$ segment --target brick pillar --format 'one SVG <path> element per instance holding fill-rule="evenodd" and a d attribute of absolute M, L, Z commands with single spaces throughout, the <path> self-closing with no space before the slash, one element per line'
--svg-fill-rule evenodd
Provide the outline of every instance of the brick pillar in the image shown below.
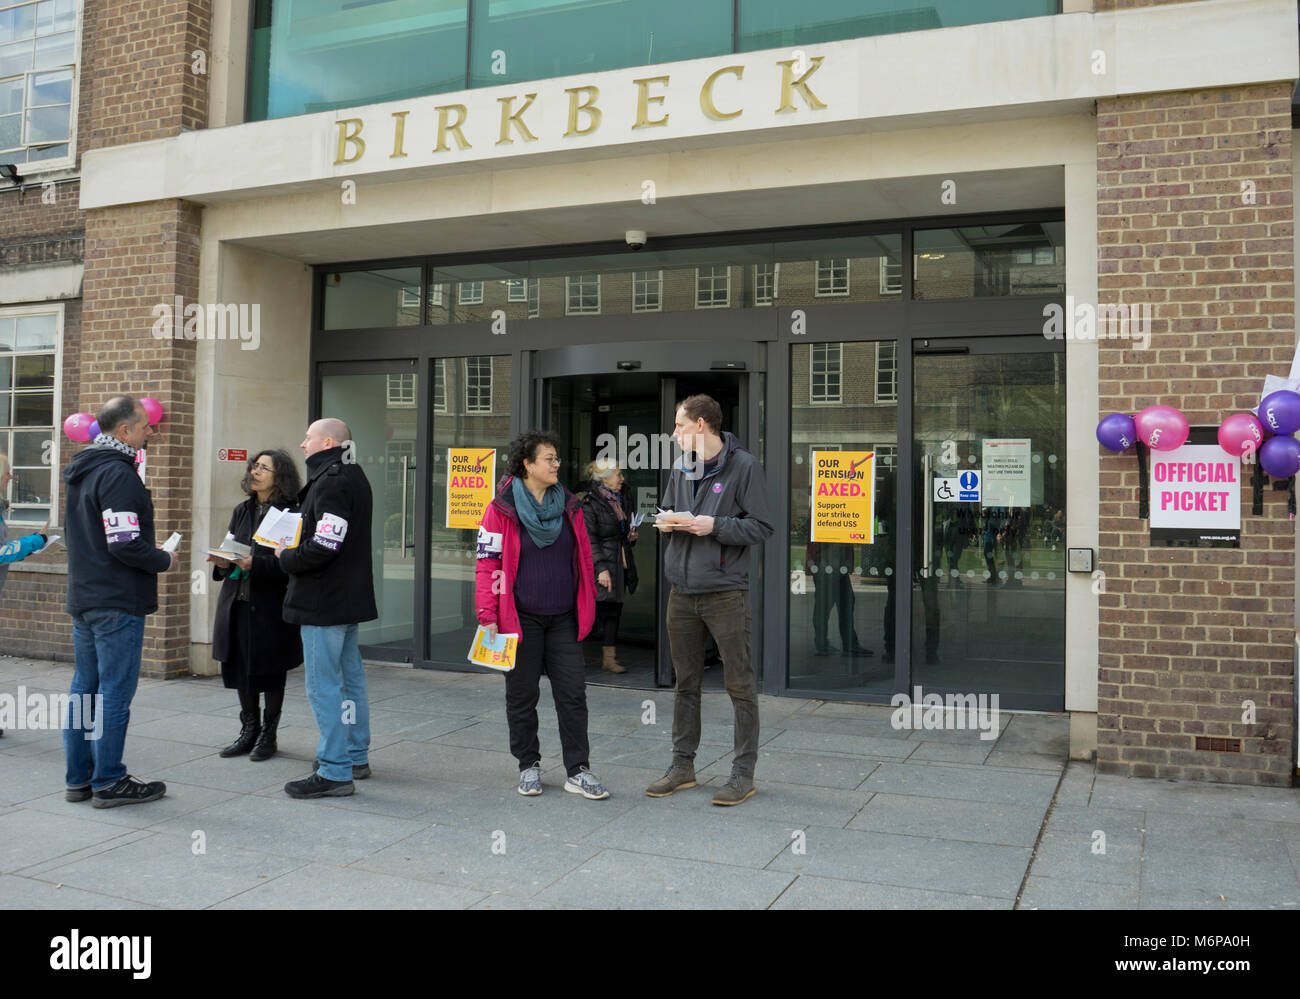
<path fill-rule="evenodd" d="M 93 413 L 108 397 L 122 392 L 158 398 L 166 415 L 148 451 L 146 482 L 152 494 L 160 540 L 175 529 L 186 535 L 178 569 L 159 576 L 159 611 L 147 620 L 142 667 L 144 675 L 171 676 L 189 672 L 190 572 L 193 444 L 194 438 L 195 342 L 154 338 L 155 305 L 172 305 L 178 295 L 186 305 L 198 301 L 201 208 L 183 201 L 172 200 L 87 211 L 80 409 Z M 98 4 L 95 35 L 86 39 L 83 71 L 92 75 L 92 101 L 98 112 L 91 123 L 88 148 L 114 146 L 171 137 L 207 125 L 207 75 L 193 71 L 210 57 L 211 0 L 174 0 L 142 5 L 136 0 L 107 0 Z"/>
<path fill-rule="evenodd" d="M 1150 304 L 1153 311 L 1149 349 L 1139 350 L 1122 340 L 1100 342 L 1099 416 L 1164 403 L 1179 407 L 1193 424 L 1218 425 L 1226 415 L 1255 407 L 1265 374 L 1287 372 L 1295 345 L 1290 82 L 1098 101 L 1098 283 L 1101 304 Z M 1243 485 L 1241 547 L 1237 550 L 1151 546 L 1148 524 L 1138 518 L 1138 472 L 1133 455 L 1105 455 L 1100 476 L 1100 568 L 1106 573 L 1099 614 L 1098 771 L 1128 775 L 1278 785 L 1290 785 L 1295 753 L 1293 643 L 1295 525 L 1288 518 L 1285 492 L 1266 490 L 1263 515 L 1252 515 L 1249 484 Z M 1241 753 L 1196 750 L 1197 736 L 1241 739 Z M 1243 723 L 1243 701 L 1255 702 L 1255 722 Z"/>

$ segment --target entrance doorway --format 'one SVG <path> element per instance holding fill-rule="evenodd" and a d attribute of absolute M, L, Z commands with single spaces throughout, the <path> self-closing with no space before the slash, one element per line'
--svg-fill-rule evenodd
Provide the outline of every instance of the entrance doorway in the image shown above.
<path fill-rule="evenodd" d="M 597 456 L 611 456 L 619 464 L 625 479 L 624 494 L 636 515 L 653 514 L 667 483 L 670 467 L 682 453 L 670 437 L 677 403 L 692 394 L 707 393 L 719 402 L 723 413 L 723 429 L 736 435 L 746 446 L 745 374 L 727 371 L 706 374 L 637 371 L 567 375 L 545 379 L 545 425 L 561 437 L 561 481 L 577 495 L 591 490 L 587 467 Z M 664 621 L 669 586 L 661 578 L 663 538 L 651 527 L 642 524 L 632 550 L 637 580 L 635 591 L 627 595 L 618 618 L 615 647 L 625 675 L 600 670 L 604 634 L 598 626 L 584 643 L 590 681 L 639 688 L 672 686 L 674 677 Z M 721 663 L 712 648 L 704 678 L 705 689 L 723 688 Z"/>

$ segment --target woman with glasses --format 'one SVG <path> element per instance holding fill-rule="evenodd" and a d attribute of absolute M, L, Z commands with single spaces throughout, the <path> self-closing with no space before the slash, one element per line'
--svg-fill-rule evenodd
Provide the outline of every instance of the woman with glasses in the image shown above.
<path fill-rule="evenodd" d="M 234 509 L 227 532 L 235 542 L 252 547 L 249 555 L 233 560 L 209 555 L 206 560 L 214 563 L 213 578 L 222 582 L 213 634 L 213 657 L 221 662 L 224 685 L 239 692 L 241 728 L 238 738 L 218 754 L 228 758 L 249 753 L 252 761 L 268 760 L 277 752 L 277 729 L 283 702 L 287 671 L 303 663 L 300 628 L 281 619 L 288 580 L 271 548 L 254 543 L 253 534 L 272 506 L 294 510 L 301 484 L 297 468 L 287 452 L 269 449 L 258 452 L 249 462 L 241 486 L 248 498 Z M 261 723 L 258 716 L 259 694 L 266 699 Z"/>
<path fill-rule="evenodd" d="M 592 554 L 580 501 L 559 482 L 558 436 L 547 431 L 531 431 L 518 437 L 509 444 L 508 471 L 480 523 L 477 546 L 476 583 L 476 616 L 493 640 L 498 632 L 519 635 L 514 668 L 505 675 L 507 716 L 511 748 L 520 768 L 519 794 L 532 796 L 542 793 L 537 706 L 541 674 L 545 671 L 552 687 L 567 778 L 563 789 L 597 801 L 610 795 L 589 769 L 584 663 L 580 642 L 591 630 L 595 615 L 595 586 Z"/>

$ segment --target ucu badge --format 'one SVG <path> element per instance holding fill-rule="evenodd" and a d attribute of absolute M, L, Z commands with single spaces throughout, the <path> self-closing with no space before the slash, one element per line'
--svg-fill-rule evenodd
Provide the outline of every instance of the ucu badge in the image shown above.
<path fill-rule="evenodd" d="M 326 512 L 317 523 L 314 534 L 314 540 L 319 544 L 333 551 L 338 551 L 347 533 L 348 523 L 344 518 Z"/>
<path fill-rule="evenodd" d="M 1270 427 L 1275 430 L 1279 429 L 1279 425 L 1274 413 L 1274 409 L 1271 407 L 1267 409 L 1266 413 Z"/>
<path fill-rule="evenodd" d="M 136 539 L 140 535 L 138 514 L 131 511 L 114 512 L 110 508 L 102 511 L 102 521 L 108 545 L 127 543 Z"/>
<path fill-rule="evenodd" d="M 1158 443 L 1161 432 L 1161 428 L 1156 428 L 1151 433 L 1149 441 L 1150 446 L 1154 447 Z"/>

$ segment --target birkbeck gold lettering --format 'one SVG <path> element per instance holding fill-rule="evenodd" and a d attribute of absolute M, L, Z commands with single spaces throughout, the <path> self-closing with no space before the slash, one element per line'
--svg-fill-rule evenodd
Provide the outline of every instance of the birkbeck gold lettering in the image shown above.
<path fill-rule="evenodd" d="M 824 55 L 810 58 L 806 69 L 796 76 L 797 59 L 781 60 L 775 64 L 781 69 L 780 100 L 776 113 L 797 113 L 796 96 L 811 111 L 828 107 L 812 90 L 808 82 L 825 60 Z M 669 95 L 670 75 L 665 75 L 632 79 L 636 101 L 636 115 L 630 131 L 668 126 L 671 114 L 664 108 Z M 568 98 L 568 112 L 563 137 L 592 135 L 600 129 L 604 115 L 598 104 L 602 93 L 596 84 L 564 88 Z M 523 117 L 534 106 L 539 93 L 523 93 L 521 105 L 519 94 L 496 98 L 501 110 L 496 146 L 514 144 L 517 139 L 530 144 L 539 140 Z M 727 76 L 743 82 L 746 66 L 738 64 L 717 68 L 704 79 L 699 92 L 699 108 L 704 118 L 716 122 L 736 119 L 744 114 L 743 102 L 723 96 L 724 109 L 719 108 L 715 91 L 720 79 Z M 437 113 L 435 153 L 452 151 L 452 140 L 459 151 L 473 148 L 466 134 L 470 110 L 465 103 L 452 103 L 433 107 Z M 335 166 L 358 163 L 365 155 L 364 122 L 362 118 L 345 118 L 335 121 L 337 130 Z M 393 112 L 393 146 L 389 159 L 405 158 L 405 131 L 410 109 Z"/>

